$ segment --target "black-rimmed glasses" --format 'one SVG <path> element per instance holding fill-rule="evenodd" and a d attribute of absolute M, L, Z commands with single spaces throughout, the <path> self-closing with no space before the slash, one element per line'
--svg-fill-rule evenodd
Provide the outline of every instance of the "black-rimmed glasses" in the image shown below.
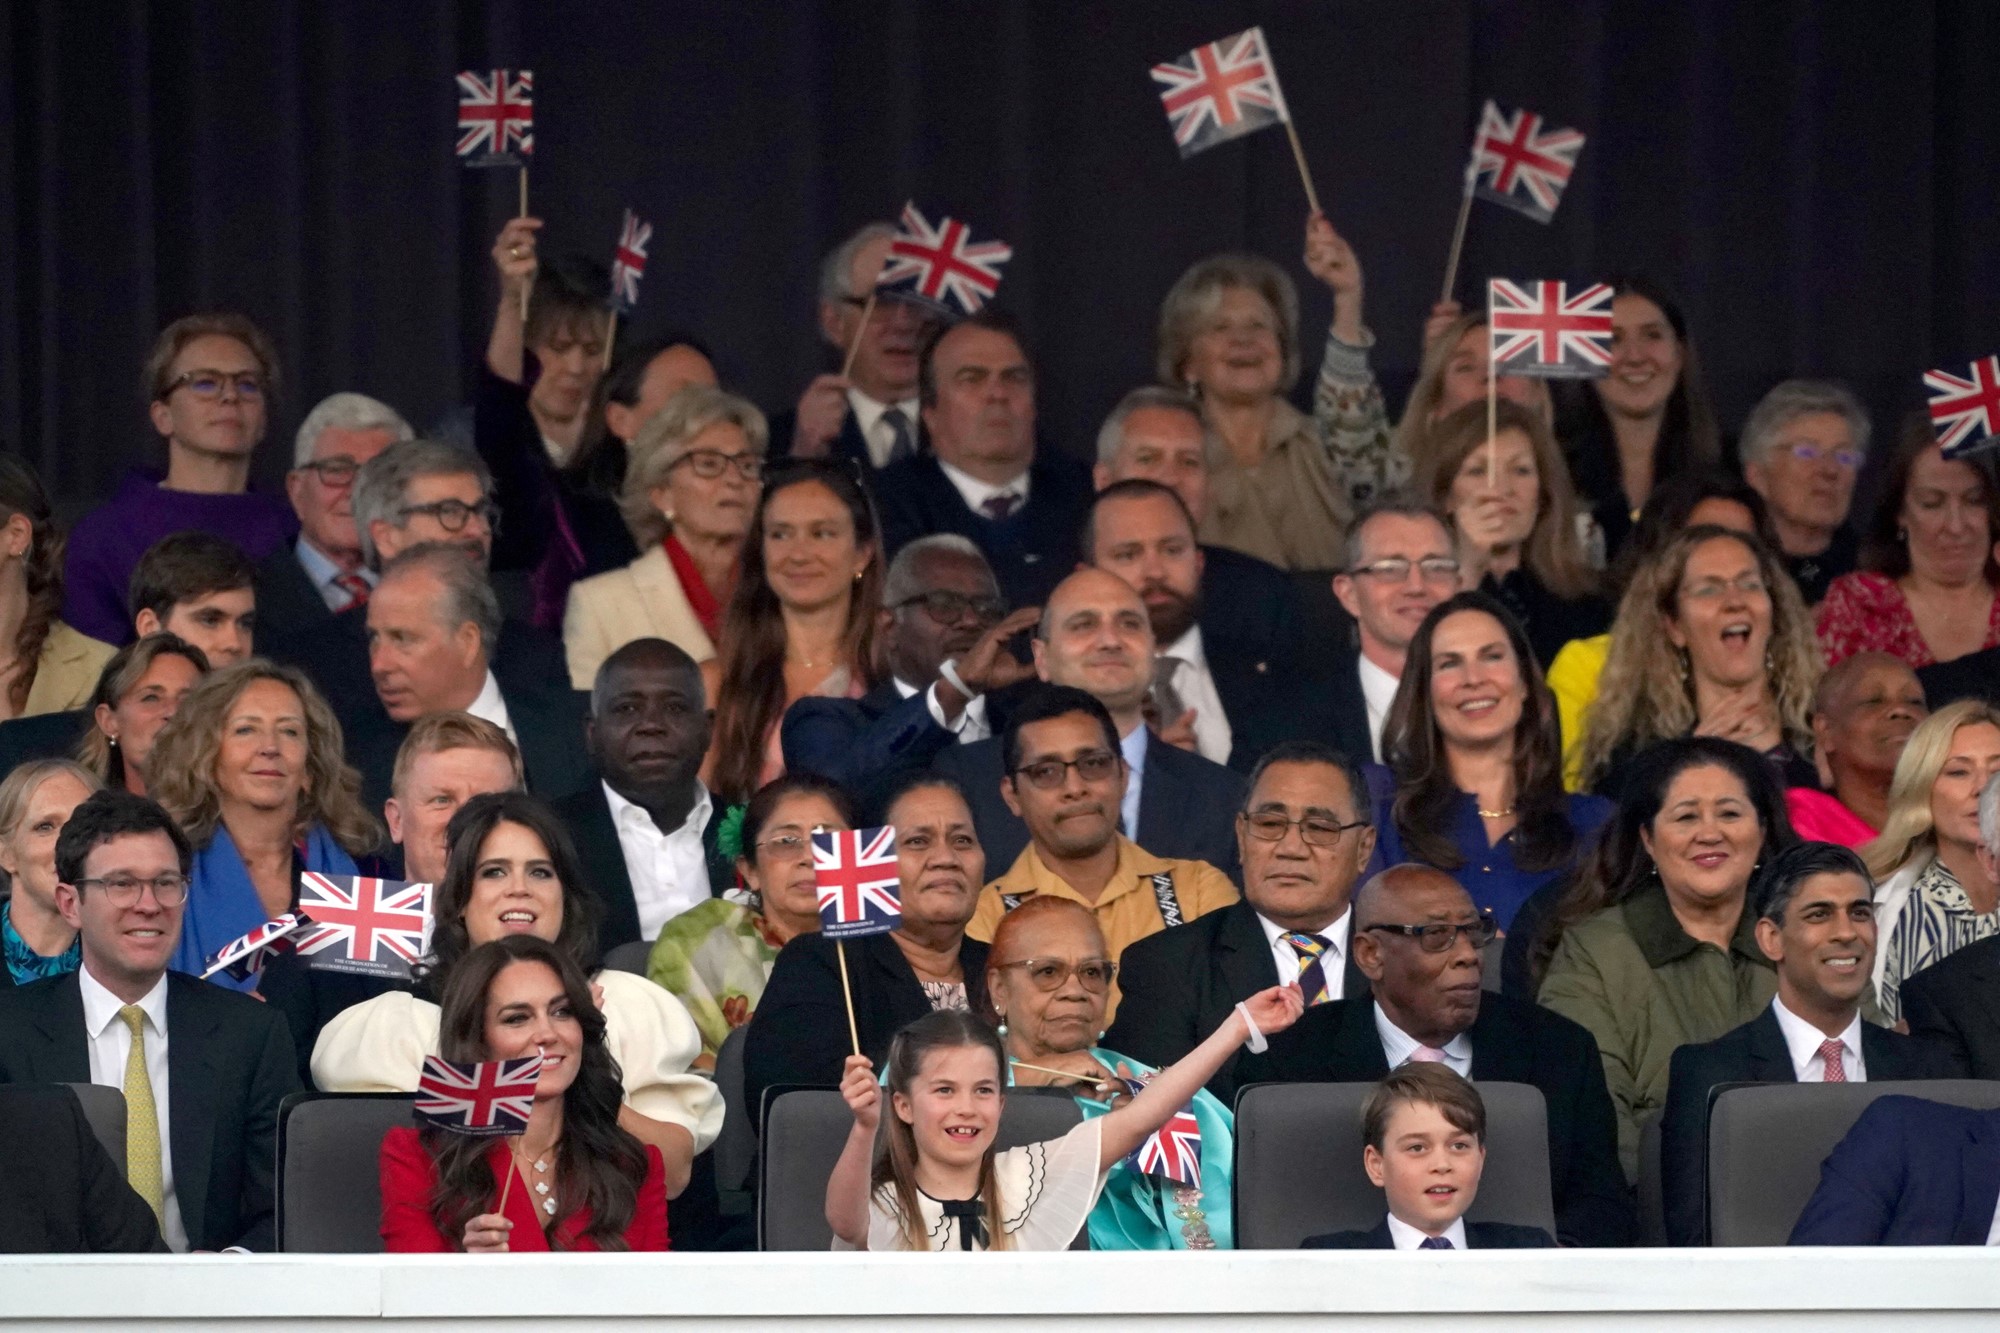
<path fill-rule="evenodd" d="M 1275 810 L 1240 814 L 1246 831 L 1255 839 L 1273 843 L 1282 841 L 1289 829 L 1297 825 L 1303 841 L 1308 845 L 1322 847 L 1335 846 L 1344 832 L 1366 826 L 1368 821 L 1360 820 L 1345 823 L 1323 816 L 1310 815 L 1294 820 Z"/>
<path fill-rule="evenodd" d="M 1362 927 L 1367 930 L 1388 932 L 1415 939 L 1424 952 L 1436 953 L 1449 951 L 1462 932 L 1477 950 L 1492 942 L 1498 935 L 1497 922 L 1490 913 L 1481 913 L 1476 921 L 1469 923 L 1444 923 L 1404 924 L 1378 923 Z"/>

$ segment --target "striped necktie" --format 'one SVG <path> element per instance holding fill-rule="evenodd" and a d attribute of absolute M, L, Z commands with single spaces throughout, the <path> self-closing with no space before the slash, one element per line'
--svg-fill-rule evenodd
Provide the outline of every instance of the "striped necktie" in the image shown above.
<path fill-rule="evenodd" d="M 1298 956 L 1299 970 L 1296 979 L 1308 1007 L 1327 1002 L 1330 998 L 1323 957 L 1331 945 L 1331 940 L 1315 934 L 1291 932 L 1282 937 Z"/>
<path fill-rule="evenodd" d="M 132 1033 L 122 1084 L 128 1114 L 126 1164 L 128 1181 L 164 1225 L 164 1190 L 158 1115 L 145 1057 L 144 1011 L 137 1005 L 124 1005 L 117 1014 Z"/>
<path fill-rule="evenodd" d="M 884 412 L 881 419 L 889 428 L 892 434 L 891 444 L 887 457 L 887 463 L 893 463 L 916 455 L 917 451 L 909 417 L 900 407 L 891 407 Z"/>
<path fill-rule="evenodd" d="M 1444 1237 L 1427 1237 L 1419 1244 L 1418 1248 L 1424 1250 L 1451 1250 L 1455 1248 L 1450 1240 Z"/>
<path fill-rule="evenodd" d="M 1828 1083 L 1844 1083 L 1849 1081 L 1843 1063 L 1843 1044 L 1838 1038 L 1829 1038 L 1820 1043 L 1819 1052 L 1823 1059 L 1823 1082 Z"/>
<path fill-rule="evenodd" d="M 373 588 L 364 577 L 357 573 L 348 572 L 336 575 L 331 581 L 333 586 L 345 594 L 348 599 L 339 609 L 337 613 L 354 609 L 365 605 Z"/>

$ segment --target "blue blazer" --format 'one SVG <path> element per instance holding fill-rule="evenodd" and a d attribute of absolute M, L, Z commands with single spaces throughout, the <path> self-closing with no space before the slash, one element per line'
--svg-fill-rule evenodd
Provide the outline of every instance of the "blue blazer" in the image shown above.
<path fill-rule="evenodd" d="M 1798 1220 L 1788 1242 L 1793 1245 L 1984 1245 L 2000 1199 L 2000 1110 L 1977 1111 L 1893 1094 L 1874 1101 L 1824 1162 L 1820 1185 Z"/>

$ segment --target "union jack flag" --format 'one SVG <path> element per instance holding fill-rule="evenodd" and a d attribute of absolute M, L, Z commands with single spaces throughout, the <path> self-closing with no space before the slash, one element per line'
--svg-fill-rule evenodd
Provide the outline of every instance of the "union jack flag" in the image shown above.
<path fill-rule="evenodd" d="M 524 1133 L 531 1117 L 535 1091 L 544 1059 L 536 1054 L 507 1060 L 459 1064 L 434 1056 L 426 1056 L 413 1106 L 418 1119 L 451 1132 L 473 1136 L 498 1136 Z"/>
<path fill-rule="evenodd" d="M 2000 356 L 1990 356 L 1973 362 L 1965 377 L 1942 369 L 1925 372 L 1924 383 L 1930 394 L 1928 409 L 1938 440 L 1946 457 L 1957 457 L 2000 435 Z"/>
<path fill-rule="evenodd" d="M 226 972 L 235 979 L 242 980 L 260 972 L 270 956 L 286 952 L 292 948 L 291 935 L 310 921 L 303 913 L 294 912 L 280 915 L 224 946 L 208 959 L 202 976 L 204 980 L 220 972 Z"/>
<path fill-rule="evenodd" d="M 1201 1136 L 1199 1124 L 1190 1106 L 1182 1108 L 1167 1120 L 1160 1130 L 1149 1136 L 1124 1160 L 1141 1174 L 1162 1176 L 1177 1184 L 1199 1188 L 1201 1179 Z M 1150 1080 L 1150 1076 L 1143 1080 L 1123 1079 L 1135 1097 Z"/>
<path fill-rule="evenodd" d="M 522 165 L 533 149 L 532 71 L 498 69 L 489 71 L 466 71 L 456 74 L 459 98 L 457 154 L 470 167 Z"/>
<path fill-rule="evenodd" d="M 647 249 L 653 232 L 652 226 L 641 221 L 630 209 L 624 211 L 622 229 L 615 253 L 611 273 L 613 304 L 622 312 L 629 312 L 636 306 L 640 281 L 648 259 Z"/>
<path fill-rule="evenodd" d="M 1551 222 L 1585 141 L 1584 133 L 1570 128 L 1545 129 L 1542 117 L 1523 109 L 1507 114 L 1490 100 L 1485 103 L 1473 149 L 1471 171 L 1474 187 L 1480 197 L 1516 210 L 1542 223 Z"/>
<path fill-rule="evenodd" d="M 889 825 L 850 831 L 815 830 L 811 836 L 819 906 L 823 934 L 835 939 L 885 933 L 900 925 L 899 874 L 895 829 Z"/>
<path fill-rule="evenodd" d="M 1489 283 L 1490 358 L 1496 373 L 1559 378 L 1597 377 L 1608 373 L 1611 357 L 1613 288 L 1606 284 L 1594 284 L 1571 297 L 1562 282 L 1542 281 L 1520 285 L 1496 278 Z"/>
<path fill-rule="evenodd" d="M 1001 267 L 1013 257 L 1011 247 L 999 241 L 971 243 L 968 225 L 946 216 L 934 228 L 910 202 L 906 204 L 876 285 L 880 292 L 912 298 L 962 317 L 973 314 L 995 295 L 1001 279 Z"/>
<path fill-rule="evenodd" d="M 293 946 L 311 968 L 407 979 L 412 965 L 427 952 L 432 923 L 431 885 L 353 876 L 333 876 L 308 871 L 301 876 L 298 905 L 312 924 L 293 938 Z"/>
<path fill-rule="evenodd" d="M 1177 59 L 1152 66 L 1151 78 L 1165 89 L 1160 93 L 1179 152 L 1184 159 L 1213 146 L 1288 120 L 1288 109 L 1260 27 L 1255 27 L 1194 49 Z"/>

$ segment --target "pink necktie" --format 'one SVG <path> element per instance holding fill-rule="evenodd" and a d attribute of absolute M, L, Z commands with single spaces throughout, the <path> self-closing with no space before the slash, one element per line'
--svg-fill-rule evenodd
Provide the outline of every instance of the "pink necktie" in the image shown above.
<path fill-rule="evenodd" d="M 1408 1058 L 1407 1062 L 1421 1063 L 1446 1062 L 1448 1058 L 1443 1050 L 1427 1046 L 1419 1046 Z"/>
<path fill-rule="evenodd" d="M 1841 1040 L 1829 1038 L 1823 1041 L 1818 1048 L 1824 1063 L 1823 1081 L 1827 1083 L 1844 1083 L 1848 1081 L 1843 1064 L 1843 1046 Z"/>

